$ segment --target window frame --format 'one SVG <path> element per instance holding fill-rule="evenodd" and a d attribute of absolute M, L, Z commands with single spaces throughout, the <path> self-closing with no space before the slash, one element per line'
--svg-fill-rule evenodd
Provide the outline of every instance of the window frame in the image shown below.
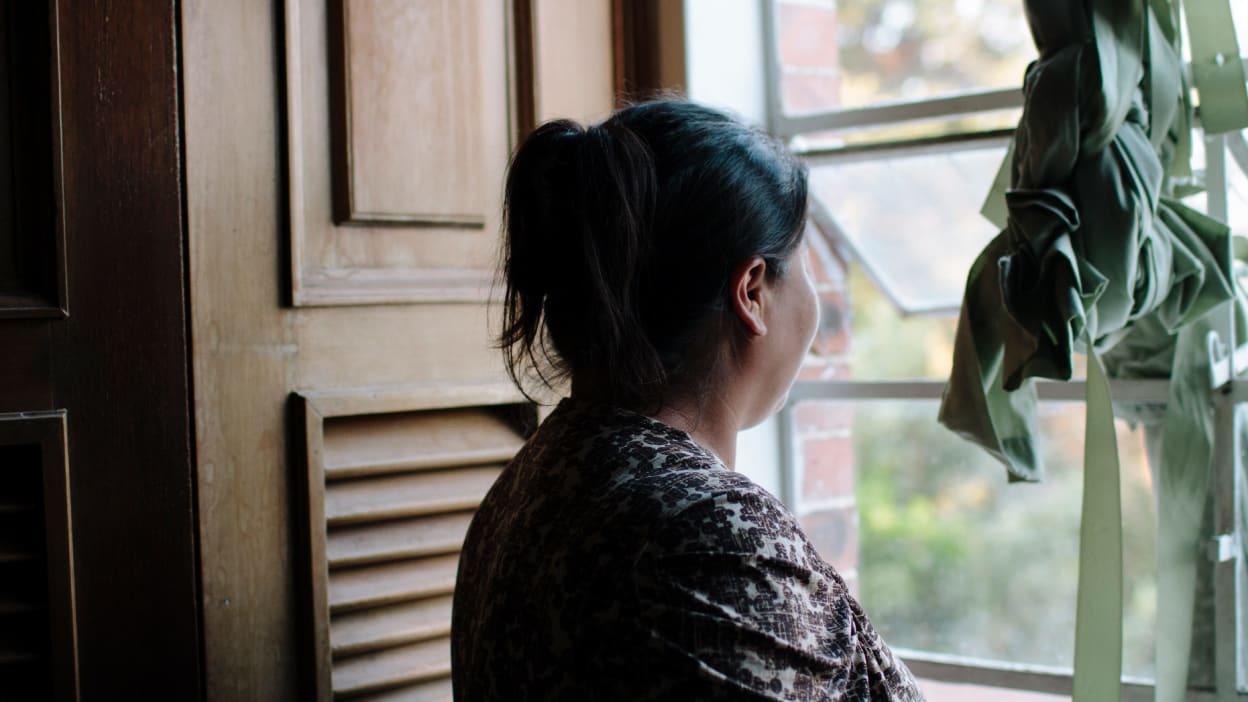
<path fill-rule="evenodd" d="M 1248 586 L 1243 545 L 1248 538 L 1242 531 L 1245 515 L 1240 514 L 1242 482 L 1235 478 L 1242 447 L 1235 408 L 1248 404 L 1248 379 L 1237 378 L 1248 369 L 1248 342 L 1241 347 L 1234 336 L 1233 309 L 1228 303 L 1215 338 L 1210 338 L 1215 417 L 1214 442 L 1215 537 L 1209 547 L 1215 566 L 1215 678 L 1218 690 L 1188 690 L 1187 700 L 1248 699 L 1248 641 L 1244 635 Z M 791 115 L 784 111 L 776 16 L 778 0 L 760 0 L 763 38 L 766 123 L 770 133 L 787 141 L 811 132 L 879 127 L 920 120 L 948 118 L 1024 106 L 1021 88 L 990 89 L 940 95 L 929 98 Z M 793 510 L 798 506 L 801 487 L 796 453 L 795 408 L 805 400 L 835 400 L 856 403 L 877 400 L 940 400 L 945 385 L 943 381 L 882 380 L 811 380 L 796 382 L 778 416 L 781 500 Z M 896 650 L 917 676 L 937 681 L 1070 695 L 1073 685 L 1073 671 L 901 649 Z M 1245 132 L 1205 137 L 1207 213 L 1225 222 L 1228 212 L 1227 155 L 1248 176 L 1248 140 Z M 944 137 L 807 151 L 803 156 L 859 153 L 867 159 L 874 148 L 951 150 L 966 141 L 1008 136 L 1013 130 L 971 130 Z M 1170 380 L 1112 379 L 1111 392 L 1115 400 L 1166 404 Z M 1039 401 L 1084 401 L 1086 382 L 1037 382 Z M 1153 700 L 1154 681 L 1124 677 L 1123 700 Z M 839 225 L 813 197 L 812 220 L 826 235 L 835 235 Z M 919 314 L 948 314 L 951 310 L 935 305 Z M 855 256 L 875 281 L 880 279 L 863 257 Z M 1241 46 L 1241 59 L 1248 73 L 1248 48 Z"/>

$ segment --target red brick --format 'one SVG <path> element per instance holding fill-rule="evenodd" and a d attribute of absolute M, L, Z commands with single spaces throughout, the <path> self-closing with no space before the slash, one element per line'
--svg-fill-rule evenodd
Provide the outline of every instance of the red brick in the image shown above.
<path fill-rule="evenodd" d="M 838 498 L 854 498 L 854 467 L 852 438 L 848 433 L 842 436 L 802 440 L 801 447 L 803 471 L 801 500 L 815 502 Z"/>
<path fill-rule="evenodd" d="M 808 256 L 807 260 L 813 281 L 819 289 L 844 289 L 846 280 L 846 266 L 832 250 L 828 242 L 824 240 L 824 234 L 813 223 L 808 220 L 804 237 L 808 245 Z"/>
<path fill-rule="evenodd" d="M 837 14 L 834 5 L 818 6 L 807 4 L 790 4 L 782 2 L 778 5 L 776 19 L 779 52 L 781 65 L 833 68 L 839 67 L 839 48 L 837 40 Z"/>
<path fill-rule="evenodd" d="M 791 114 L 801 114 L 834 109 L 840 105 L 840 76 L 834 73 L 798 73 L 786 71 L 782 78 L 783 100 L 785 111 Z"/>
<path fill-rule="evenodd" d="M 825 290 L 818 293 L 820 308 L 820 319 L 813 346 L 813 351 L 820 356 L 830 356 L 843 354 L 848 350 L 850 341 L 850 310 L 846 294 L 839 290 Z"/>
<path fill-rule="evenodd" d="M 832 431 L 850 429 L 853 421 L 853 407 L 851 403 L 843 401 L 827 400 L 809 400 L 798 403 L 795 409 L 795 424 L 797 435 L 803 436 L 815 433 L 822 434 Z"/>
<path fill-rule="evenodd" d="M 789 114 L 806 114 L 834 109 L 840 106 L 840 86 L 841 80 L 839 74 L 814 71 L 791 71 L 785 70 L 782 77 L 782 90 L 784 109 Z"/>
<path fill-rule="evenodd" d="M 846 507 L 815 512 L 801 516 L 799 520 L 810 541 L 822 558 L 839 571 L 846 572 L 856 570 L 858 566 L 857 511 L 852 507 Z"/>

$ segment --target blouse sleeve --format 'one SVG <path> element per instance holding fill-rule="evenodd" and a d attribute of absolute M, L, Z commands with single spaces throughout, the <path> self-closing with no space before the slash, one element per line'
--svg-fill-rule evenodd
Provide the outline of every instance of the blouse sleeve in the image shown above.
<path fill-rule="evenodd" d="M 704 684 L 735 698 L 766 700 L 922 700 L 913 677 L 879 637 L 837 572 L 817 555 L 791 514 L 771 495 L 739 476 L 743 484 L 717 492 L 684 508 L 659 528 L 647 570 L 652 574 L 645 594 L 652 637 L 669 655 L 691 658 Z"/>

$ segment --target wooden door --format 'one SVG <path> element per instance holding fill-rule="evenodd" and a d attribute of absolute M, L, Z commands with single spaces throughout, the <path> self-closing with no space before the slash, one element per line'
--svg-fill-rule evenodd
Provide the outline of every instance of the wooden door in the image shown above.
<path fill-rule="evenodd" d="M 0 5 L 0 699 L 196 699 L 200 694 L 200 642 L 184 275 L 176 6 L 174 2 L 120 3 L 25 0 Z"/>
<path fill-rule="evenodd" d="M 492 273 L 497 254 L 502 177 L 511 148 L 535 119 L 551 114 L 601 118 L 612 107 L 611 16 L 608 0 L 285 0 L 270 7 L 250 0 L 208 0 L 183 4 L 182 23 L 193 377 L 206 686 L 210 700 L 325 699 L 350 696 L 405 695 L 412 699 L 447 699 L 449 603 L 458 546 L 472 509 L 535 417 L 507 381 L 491 340 Z"/>

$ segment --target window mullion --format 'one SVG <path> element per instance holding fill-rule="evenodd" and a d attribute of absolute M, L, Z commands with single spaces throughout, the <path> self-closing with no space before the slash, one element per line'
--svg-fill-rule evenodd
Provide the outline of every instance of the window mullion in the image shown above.
<path fill-rule="evenodd" d="M 806 400 L 836 400 L 857 401 L 880 400 L 941 400 L 946 383 L 939 380 L 887 380 L 869 381 L 847 380 L 821 380 L 817 381 L 798 381 L 789 394 L 790 403 Z M 1169 395 L 1169 379 L 1120 378 L 1111 380 L 1111 394 L 1116 402 L 1128 402 L 1165 404 Z M 1087 389 L 1083 380 L 1063 381 L 1036 381 L 1037 394 L 1041 401 L 1059 401 L 1076 402 L 1083 401 Z"/>
<path fill-rule="evenodd" d="M 1070 695 L 1073 687 L 1072 676 L 1069 670 L 1037 666 L 1015 665 L 1003 662 L 934 654 L 928 652 L 897 649 L 896 653 L 903 659 L 914 674 L 923 678 L 942 682 L 1022 690 L 1058 695 Z M 1151 702 L 1154 698 L 1154 686 L 1152 680 L 1123 677 L 1123 702 Z M 1186 696 L 1187 702 L 1213 702 L 1218 699 L 1215 692 L 1206 690 L 1189 690 Z"/>
<path fill-rule="evenodd" d="M 960 93 L 922 100 L 884 103 L 860 107 L 834 110 L 797 116 L 786 116 L 781 108 L 773 119 L 772 126 L 778 136 L 788 138 L 811 132 L 879 127 L 904 122 L 960 116 L 970 114 L 1023 107 L 1023 94 L 1018 87 Z"/>

